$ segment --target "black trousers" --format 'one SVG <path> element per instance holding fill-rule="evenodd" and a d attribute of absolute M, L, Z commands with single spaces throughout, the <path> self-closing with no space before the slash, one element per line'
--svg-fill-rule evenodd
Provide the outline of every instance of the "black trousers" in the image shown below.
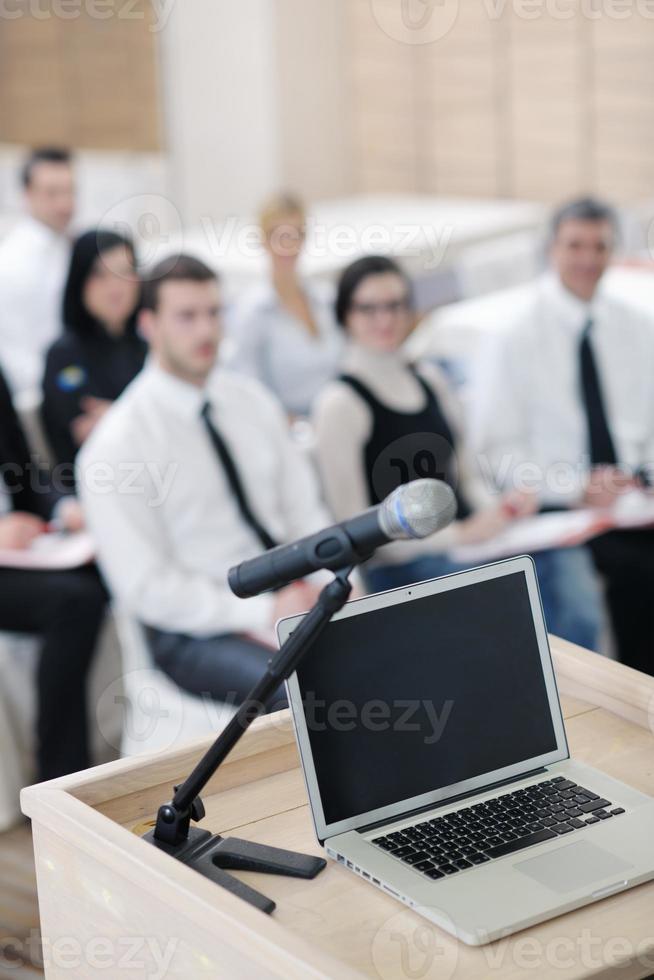
<path fill-rule="evenodd" d="M 654 675 L 654 530 L 612 531 L 589 542 L 596 566 L 605 579 L 607 588 L 607 599 L 620 661 L 645 673 Z"/>
<path fill-rule="evenodd" d="M 107 595 L 95 568 L 90 566 L 70 571 L 43 571 L 0 569 L 0 630 L 40 635 L 41 642 L 37 674 L 37 760 L 39 781 L 51 779 L 87 768 L 90 764 L 87 712 L 86 681 L 104 614 Z"/>
<path fill-rule="evenodd" d="M 238 706 L 264 674 L 268 660 L 275 655 L 273 651 L 239 634 L 226 634 L 203 638 L 165 632 L 151 627 L 146 627 L 146 635 L 156 665 L 163 671 L 182 689 L 199 696 L 206 696 Z M 283 683 L 268 701 L 267 710 L 277 710 L 288 707 Z"/>

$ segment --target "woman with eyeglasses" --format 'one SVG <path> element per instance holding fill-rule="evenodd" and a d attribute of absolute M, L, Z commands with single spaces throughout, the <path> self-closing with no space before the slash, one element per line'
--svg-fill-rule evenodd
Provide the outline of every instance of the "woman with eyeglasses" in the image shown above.
<path fill-rule="evenodd" d="M 137 333 L 136 322 L 141 290 L 133 243 L 128 239 L 109 230 L 94 230 L 81 235 L 74 243 L 63 300 L 64 332 L 48 352 L 43 383 L 42 417 L 48 441 L 58 463 L 72 464 L 78 450 L 111 403 L 137 375 L 144 363 L 146 345 Z"/>
<path fill-rule="evenodd" d="M 516 518 L 533 512 L 537 503 L 530 495 L 515 491 L 502 495 L 487 490 L 476 475 L 466 448 L 457 400 L 441 372 L 433 364 L 411 364 L 402 347 L 414 323 L 411 282 L 396 262 L 380 255 L 359 259 L 344 270 L 339 283 L 335 307 L 336 317 L 347 337 L 342 374 L 325 388 L 315 403 L 314 416 L 318 460 L 327 501 L 336 519 L 341 521 L 381 501 L 400 484 L 424 477 L 446 480 L 457 496 L 457 518 L 449 528 L 427 539 L 394 542 L 382 549 L 363 569 L 369 589 L 376 592 L 459 570 L 464 567 L 449 554 L 456 546 L 490 540 Z M 582 548 L 536 554 L 549 629 L 565 637 L 596 649 L 601 615 L 597 590 Z"/>
<path fill-rule="evenodd" d="M 298 266 L 305 239 L 306 214 L 302 202 L 292 195 L 280 194 L 263 204 L 259 219 L 270 267 L 269 279 L 248 290 L 237 303 L 227 325 L 234 352 L 226 358 L 229 367 L 256 377 L 275 393 L 291 418 L 308 416 L 313 399 L 327 381 L 336 375 L 343 343 L 333 313 L 333 288 L 326 284 L 303 279 L 299 273 Z"/>

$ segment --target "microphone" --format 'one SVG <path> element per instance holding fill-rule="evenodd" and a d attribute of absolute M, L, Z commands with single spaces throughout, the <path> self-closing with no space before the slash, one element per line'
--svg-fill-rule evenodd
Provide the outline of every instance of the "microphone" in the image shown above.
<path fill-rule="evenodd" d="M 321 569 L 338 570 L 362 563 L 372 556 L 376 548 L 395 540 L 424 538 L 447 527 L 456 517 L 457 504 L 454 493 L 448 484 L 434 479 L 420 479 L 400 486 L 379 504 L 350 519 L 287 545 L 281 545 L 231 568 L 228 574 L 229 586 L 234 594 L 242 598 L 252 597 L 266 591 L 277 589 Z"/>

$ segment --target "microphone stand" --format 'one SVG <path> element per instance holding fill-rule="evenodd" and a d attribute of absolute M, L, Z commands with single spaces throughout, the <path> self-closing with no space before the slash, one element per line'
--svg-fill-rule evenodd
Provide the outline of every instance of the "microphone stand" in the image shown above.
<path fill-rule="evenodd" d="M 346 603 L 352 588 L 349 578 L 352 567 L 335 572 L 335 578 L 323 588 L 315 604 L 277 653 L 269 660 L 265 674 L 252 689 L 226 727 L 183 783 L 175 789 L 173 799 L 159 808 L 155 828 L 143 836 L 145 840 L 264 912 L 271 913 L 276 906 L 273 901 L 233 876 L 227 869 L 255 871 L 310 879 L 315 877 L 327 864 L 322 858 L 258 844 L 238 838 L 220 836 L 190 825 L 206 816 L 200 794 L 226 757 L 254 720 L 266 710 L 265 705 L 280 684 L 292 674 L 332 618 Z"/>

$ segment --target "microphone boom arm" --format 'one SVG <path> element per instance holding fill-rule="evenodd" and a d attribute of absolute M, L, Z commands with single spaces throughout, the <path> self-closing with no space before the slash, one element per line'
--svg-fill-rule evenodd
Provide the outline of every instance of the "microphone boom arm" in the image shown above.
<path fill-rule="evenodd" d="M 332 618 L 347 603 L 352 587 L 349 577 L 352 566 L 336 572 L 334 579 L 323 588 L 314 607 L 308 612 L 277 653 L 268 662 L 266 672 L 253 688 L 230 721 L 181 786 L 176 787 L 172 800 L 159 808 L 155 828 L 144 835 L 144 839 L 268 914 L 274 910 L 276 903 L 228 873 L 227 869 L 252 870 L 312 879 L 326 866 L 326 860 L 308 855 L 256 844 L 236 838 L 223 838 L 190 825 L 204 818 L 205 812 L 200 794 L 223 761 L 255 719 L 265 712 L 267 702 L 282 681 L 290 677 Z"/>

